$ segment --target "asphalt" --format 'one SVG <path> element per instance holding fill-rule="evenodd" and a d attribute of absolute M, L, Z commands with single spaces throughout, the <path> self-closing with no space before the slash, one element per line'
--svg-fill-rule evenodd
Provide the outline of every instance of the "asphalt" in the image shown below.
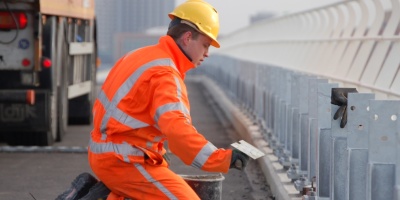
<path fill-rule="evenodd" d="M 191 105 L 191 113 L 193 124 L 200 133 L 217 147 L 222 148 L 233 148 L 229 145 L 242 139 L 236 131 L 231 122 L 226 116 L 213 96 L 197 77 L 187 77 L 186 82 L 189 98 Z M 222 174 L 225 179 L 221 182 L 222 186 L 221 198 L 225 200 L 244 200 L 242 199 L 257 200 L 272 199 L 272 195 L 268 184 L 265 179 L 261 169 L 257 162 L 252 159 L 244 171 L 240 171 L 232 168 L 228 173 Z M 188 175 L 212 175 L 215 173 L 208 173 L 183 164 L 175 155 L 170 155 L 173 159 L 171 167 L 172 170 L 179 174 Z"/>

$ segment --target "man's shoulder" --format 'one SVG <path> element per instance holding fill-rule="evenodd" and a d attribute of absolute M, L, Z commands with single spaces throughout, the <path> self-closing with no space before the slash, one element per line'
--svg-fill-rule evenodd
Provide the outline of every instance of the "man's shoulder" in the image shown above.
<path fill-rule="evenodd" d="M 145 58 L 146 58 L 150 59 L 148 60 L 155 59 L 160 57 L 164 57 L 168 55 L 164 50 L 160 48 L 156 45 L 150 45 L 152 46 L 147 46 L 135 49 L 125 55 L 125 57 Z"/>

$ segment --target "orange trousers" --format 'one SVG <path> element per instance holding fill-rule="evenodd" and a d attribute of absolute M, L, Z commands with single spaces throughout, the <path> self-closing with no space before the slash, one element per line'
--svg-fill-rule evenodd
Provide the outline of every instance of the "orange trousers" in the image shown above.
<path fill-rule="evenodd" d="M 162 200 L 166 199 L 193 200 L 200 200 L 200 199 L 190 186 L 181 177 L 170 170 L 166 161 L 164 160 L 161 165 L 152 165 L 145 163 L 127 163 L 120 160 L 111 154 L 104 154 L 100 155 L 89 152 L 89 162 L 93 171 L 100 180 L 112 191 L 107 200 L 123 200 L 126 198 L 141 200 Z"/>

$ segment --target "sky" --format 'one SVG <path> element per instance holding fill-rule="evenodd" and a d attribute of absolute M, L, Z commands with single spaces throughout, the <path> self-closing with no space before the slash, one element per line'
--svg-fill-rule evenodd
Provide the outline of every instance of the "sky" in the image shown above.
<path fill-rule="evenodd" d="M 245 27 L 249 25 L 250 17 L 258 13 L 263 12 L 272 12 L 278 14 L 298 12 L 327 5 L 338 2 L 343 0 L 205 0 L 209 3 L 215 7 L 219 13 L 220 23 L 220 35 L 228 34 Z M 176 4 L 181 4 L 186 0 L 175 0 Z"/>

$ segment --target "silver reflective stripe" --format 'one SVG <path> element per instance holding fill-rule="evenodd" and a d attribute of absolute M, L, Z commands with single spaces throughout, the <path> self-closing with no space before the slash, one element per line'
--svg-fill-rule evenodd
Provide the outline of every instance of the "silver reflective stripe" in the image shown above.
<path fill-rule="evenodd" d="M 170 199 L 173 200 L 178 200 L 178 198 L 174 195 L 163 185 L 158 181 L 153 178 L 145 169 L 143 166 L 137 163 L 134 163 L 134 165 L 138 170 L 148 181 L 152 183 L 163 193 Z"/>
<path fill-rule="evenodd" d="M 145 64 L 137 69 L 120 87 L 110 102 L 102 90 L 99 96 L 100 101 L 106 109 L 106 112 L 102 120 L 100 130 L 102 134 L 102 139 L 105 140 L 106 138 L 106 130 L 107 124 L 111 117 L 115 118 L 117 120 L 121 123 L 130 127 L 134 129 L 149 126 L 149 125 L 145 123 L 131 117 L 127 114 L 117 108 L 117 106 L 121 100 L 123 98 L 127 95 L 137 80 L 143 73 L 146 70 L 153 67 L 164 66 L 168 66 L 173 68 L 179 73 L 175 65 L 171 59 L 157 59 Z"/>
<path fill-rule="evenodd" d="M 144 156 L 144 152 L 136 148 L 125 142 L 121 144 L 115 144 L 111 142 L 104 143 L 100 143 L 94 142 L 91 138 L 89 142 L 90 151 L 94 153 L 100 154 L 103 153 L 115 153 L 120 155 L 123 156 L 125 162 L 129 163 L 128 155 L 129 156 Z"/>
<path fill-rule="evenodd" d="M 107 96 L 105 94 L 103 90 L 100 90 L 98 97 L 98 99 L 105 109 L 106 110 L 108 110 L 110 106 L 110 101 L 109 101 Z M 100 130 L 102 134 L 101 138 L 102 140 L 106 140 L 107 135 L 105 133 L 106 129 L 105 125 L 103 128 L 103 121 L 102 119 L 102 123 L 100 129 Z"/>
<path fill-rule="evenodd" d="M 154 143 L 150 141 L 146 141 L 146 147 L 151 148 L 153 144 Z"/>
<path fill-rule="evenodd" d="M 132 128 L 132 129 L 144 127 L 148 126 L 149 125 L 136 119 L 128 115 L 118 108 L 117 107 L 113 113 L 112 117 L 114 118 L 121 123 L 127 126 Z"/>
<path fill-rule="evenodd" d="M 155 136 L 157 137 L 154 137 L 153 141 L 148 141 L 146 142 L 146 146 L 149 148 L 151 148 L 153 144 L 161 141 L 164 137 L 160 136 Z"/>
<path fill-rule="evenodd" d="M 165 137 L 160 136 L 156 136 L 153 141 L 155 142 L 159 142 Z"/>
<path fill-rule="evenodd" d="M 180 99 L 182 98 L 182 90 L 180 82 L 178 78 L 176 77 L 174 77 L 176 83 L 177 89 L 177 98 Z"/>
<path fill-rule="evenodd" d="M 166 104 L 157 108 L 156 115 L 153 117 L 157 125 L 158 123 L 159 117 L 166 112 L 176 110 L 178 110 L 184 113 L 185 115 L 185 116 L 190 114 L 189 110 L 186 107 L 182 102 L 178 102 L 179 103 L 172 103 Z M 181 101 L 182 95 L 182 87 L 178 78 L 176 77 L 174 77 L 177 89 L 177 98 Z"/>
<path fill-rule="evenodd" d="M 209 142 L 205 145 L 204 145 L 200 152 L 197 154 L 192 164 L 190 165 L 196 168 L 201 169 L 204 164 L 208 159 L 211 154 L 218 149 L 211 143 Z"/>
<path fill-rule="evenodd" d="M 133 118 L 122 111 L 118 108 L 116 107 L 112 113 L 112 117 L 121 123 L 134 129 L 148 126 L 149 125 L 134 118 Z M 107 106 L 111 105 L 104 93 L 103 90 L 101 90 L 98 98 L 99 100 L 103 105 L 103 106 Z M 104 131 L 102 128 L 102 133 L 105 132 L 105 128 Z M 101 127 L 104 128 L 106 127 Z"/>
<path fill-rule="evenodd" d="M 182 102 L 178 102 L 174 103 L 169 103 L 161 106 L 157 108 L 156 115 L 155 113 L 154 119 L 157 124 L 158 124 L 158 121 L 162 114 L 163 114 L 170 111 L 180 111 L 186 115 L 190 115 L 189 111 Z"/>
<path fill-rule="evenodd" d="M 141 48 L 137 49 L 136 49 L 129 52 L 125 54 L 125 56 L 123 58 L 124 61 L 127 57 L 131 56 L 129 55 L 135 52 Z"/>
<path fill-rule="evenodd" d="M 106 110 L 107 108 L 108 110 L 108 108 L 110 105 L 110 103 L 107 96 L 105 94 L 103 90 L 100 90 L 98 97 L 98 98 L 100 102 Z"/>

